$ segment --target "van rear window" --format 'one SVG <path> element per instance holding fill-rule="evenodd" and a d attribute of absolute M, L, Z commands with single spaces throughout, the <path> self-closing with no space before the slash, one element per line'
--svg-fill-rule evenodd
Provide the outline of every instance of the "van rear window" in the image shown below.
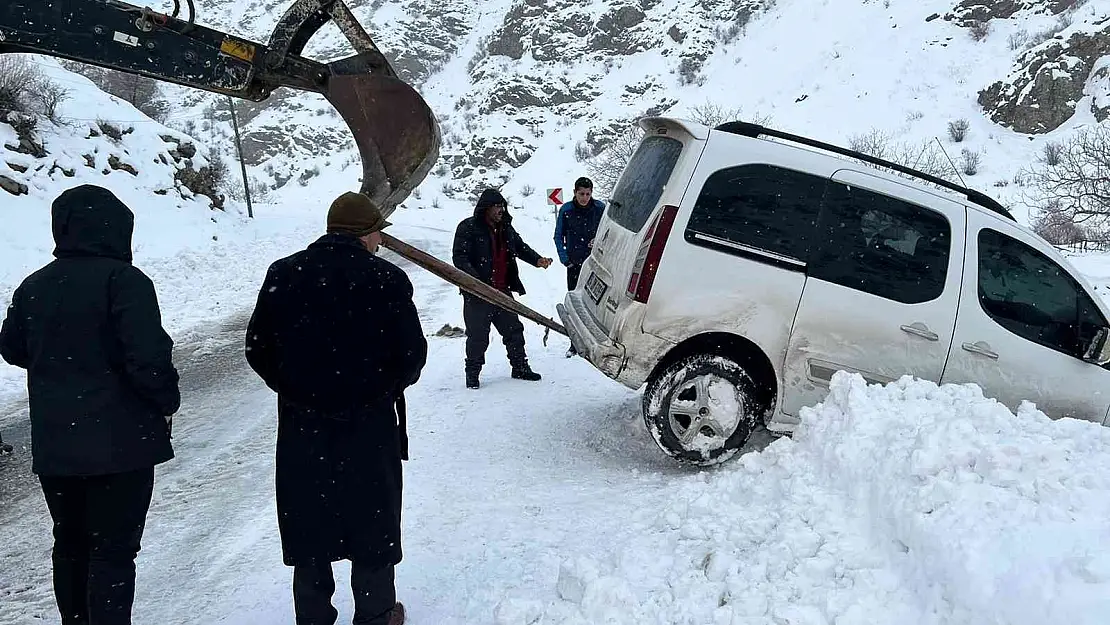
<path fill-rule="evenodd" d="M 644 139 L 630 160 L 612 196 L 608 210 L 608 216 L 621 226 L 633 232 L 639 232 L 656 207 L 684 146 L 679 140 L 669 137 L 653 135 Z"/>

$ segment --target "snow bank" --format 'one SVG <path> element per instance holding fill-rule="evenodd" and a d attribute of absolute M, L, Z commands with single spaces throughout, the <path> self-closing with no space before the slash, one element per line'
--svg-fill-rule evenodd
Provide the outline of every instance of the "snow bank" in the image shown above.
<path fill-rule="evenodd" d="M 909 581 L 938 612 L 948 607 L 954 620 L 1019 624 L 1104 622 L 1110 611 L 1110 486 L 1110 431 L 1096 424 L 1068 419 L 1053 422 L 1027 402 L 1014 414 L 993 400 L 984 399 L 977 387 L 943 387 L 905 380 L 885 388 L 866 388 L 860 379 L 840 378 L 828 403 L 807 415 L 804 447 L 833 487 L 847 494 L 873 526 L 875 535 L 900 544 L 907 553 L 900 566 Z"/>
<path fill-rule="evenodd" d="M 1110 611 L 1110 526 L 1110 431 L 1095 424 L 1071 420 L 1052 421 L 1028 404 L 1015 415 L 971 386 L 943 386 L 905 378 L 885 387 L 867 386 L 861 377 L 835 375 L 827 402 L 802 412 L 803 423 L 793 439 L 782 439 L 721 469 L 676 480 L 655 509 L 641 511 L 608 554 L 566 558 L 548 601 L 505 599 L 495 610 L 500 625 L 532 623 L 660 623 L 683 624 L 770 623 L 795 625 L 884 623 L 1075 624 L 1102 622 Z"/>

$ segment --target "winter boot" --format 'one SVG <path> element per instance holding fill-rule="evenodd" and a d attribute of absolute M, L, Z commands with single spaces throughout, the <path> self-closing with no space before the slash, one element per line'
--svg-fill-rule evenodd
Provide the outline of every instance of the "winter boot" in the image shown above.
<path fill-rule="evenodd" d="M 0 442 L 0 455 L 7 455 L 12 453 L 13 447 L 9 444 L 4 443 Z"/>
<path fill-rule="evenodd" d="M 532 381 L 538 381 L 542 379 L 540 375 L 532 370 L 528 364 L 525 364 L 520 366 L 514 366 L 512 369 L 512 378 L 521 380 Z"/>
<path fill-rule="evenodd" d="M 403 625 L 405 621 L 405 610 L 403 604 L 400 602 L 396 602 L 394 607 L 390 610 L 389 615 L 388 625 Z"/>
<path fill-rule="evenodd" d="M 480 389 L 479 372 L 477 371 L 466 371 L 465 375 L 466 379 L 466 388 L 471 389 Z"/>

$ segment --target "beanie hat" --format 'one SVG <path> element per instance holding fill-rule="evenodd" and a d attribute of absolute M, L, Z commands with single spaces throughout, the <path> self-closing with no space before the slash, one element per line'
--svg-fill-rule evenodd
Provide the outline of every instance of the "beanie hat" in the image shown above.
<path fill-rule="evenodd" d="M 495 189 L 489 188 L 482 192 L 479 198 L 476 206 L 480 209 L 485 209 L 497 204 L 501 204 L 507 206 L 508 203 L 501 193 Z"/>
<path fill-rule="evenodd" d="M 379 209 L 368 196 L 361 193 L 345 192 L 334 200 L 329 209 L 327 217 L 327 233 L 344 233 L 360 237 L 383 229 L 392 224 L 384 219 Z"/>

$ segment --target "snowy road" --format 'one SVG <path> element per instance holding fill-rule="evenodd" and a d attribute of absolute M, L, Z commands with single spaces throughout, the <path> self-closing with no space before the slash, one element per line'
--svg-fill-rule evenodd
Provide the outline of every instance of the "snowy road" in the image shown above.
<path fill-rule="evenodd" d="M 634 510 L 650 507 L 671 476 L 683 472 L 665 460 L 638 423 L 638 396 L 605 379 L 580 359 L 564 360 L 565 339 L 556 335 L 543 348 L 540 328 L 529 324 L 527 335 L 533 365 L 546 376 L 538 385 L 511 380 L 500 341 L 494 332 L 481 392 L 466 391 L 462 385 L 463 340 L 430 337 L 429 363 L 420 383 L 408 393 L 412 460 L 406 464 L 404 530 L 406 557 L 398 570 L 399 596 L 409 604 L 411 623 L 490 623 L 497 603 L 507 596 L 527 597 L 554 587 L 560 555 L 567 551 L 595 552 L 626 523 Z M 160 468 L 139 565 L 135 618 L 137 623 L 258 625 L 292 621 L 289 594 L 290 571 L 281 562 L 273 500 L 274 396 L 246 366 L 240 346 L 248 311 L 243 311 L 200 340 L 179 348 L 177 361 L 182 372 L 183 405 L 173 424 L 176 459 Z M 5 505 L 0 513 L 0 623 L 18 625 L 54 622 L 49 569 L 49 517 L 23 454 L 0 463 Z M 427 335 L 448 322 L 459 326 L 461 303 L 455 287 L 409 265 Z M 443 243 L 411 242 L 443 258 L 447 256 Z M 8 431 L 13 443 L 22 443 L 26 425 Z M 339 592 L 336 603 L 349 614 L 349 600 Z"/>
<path fill-rule="evenodd" d="M 494 334 L 480 392 L 466 391 L 462 383 L 463 339 L 429 336 L 429 364 L 408 396 L 412 460 L 405 465 L 404 560 L 398 569 L 398 589 L 414 625 L 634 625 L 920 625 L 1098 623 L 1110 609 L 1110 532 L 1105 525 L 1110 503 L 1110 430 L 1085 422 L 1052 422 L 1028 410 L 1017 416 L 970 390 L 901 382 L 883 390 L 841 377 L 829 403 L 805 418 L 809 426 L 792 440 L 755 440 L 755 452 L 710 472 L 681 469 L 663 456 L 640 424 L 638 395 L 610 381 L 579 359 L 563 359 L 567 339 L 555 335 L 545 348 L 540 327 L 527 324 L 528 351 L 542 383 L 512 381 L 499 338 Z M 182 373 L 183 407 L 174 422 L 176 458 L 160 468 L 139 567 L 135 623 L 169 625 L 269 625 L 292 622 L 289 570 L 281 562 L 273 495 L 274 397 L 244 364 L 241 345 L 249 309 L 240 307 L 205 331 L 185 331 L 176 358 Z M 0 625 L 57 624 L 51 593 L 49 518 L 23 452 L 0 462 Z M 447 324 L 460 325 L 462 303 L 455 287 L 408 265 L 427 335 Z M 449 231 L 405 225 L 400 237 L 446 259 Z M 530 301 L 538 308 L 558 298 L 561 274 L 529 273 Z M 26 436 L 24 405 L 0 406 L 6 437 L 18 446 Z M 351 618 L 346 565 L 338 565 L 340 624 Z"/>

